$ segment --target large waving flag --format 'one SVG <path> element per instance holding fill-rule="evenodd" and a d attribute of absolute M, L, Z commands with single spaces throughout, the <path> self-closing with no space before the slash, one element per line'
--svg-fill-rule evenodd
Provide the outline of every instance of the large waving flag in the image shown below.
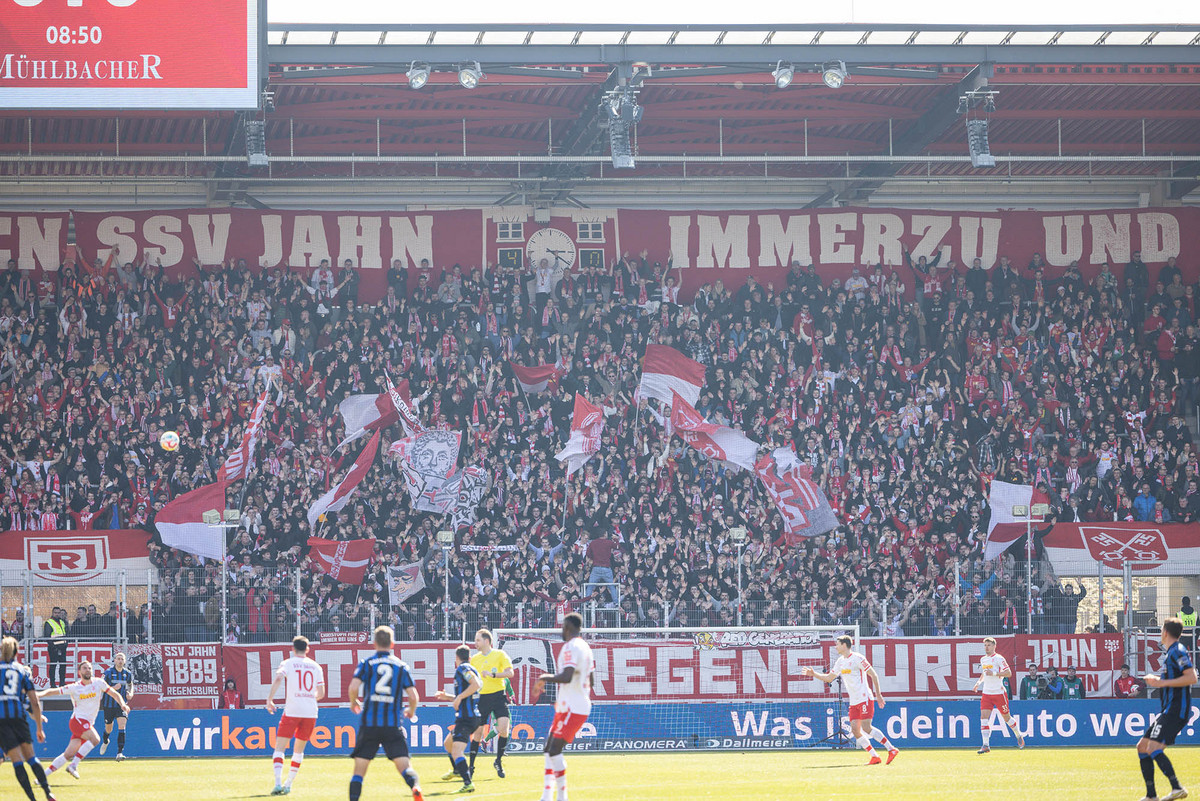
<path fill-rule="evenodd" d="M 268 387 L 260 394 L 238 448 L 229 454 L 223 465 L 218 470 L 217 477 L 218 481 L 230 482 L 242 479 L 246 477 L 252 465 L 253 457 L 257 446 L 269 388 L 269 381 Z"/>
<path fill-rule="evenodd" d="M 307 517 L 311 527 L 315 527 L 318 517 L 328 511 L 339 511 L 346 505 L 372 465 L 378 449 L 380 432 L 376 431 L 347 474 L 341 481 L 318 499 L 309 509 Z"/>
<path fill-rule="evenodd" d="M 473 525 L 476 519 L 477 508 L 491 486 L 491 475 L 483 468 L 475 464 L 454 472 L 434 494 L 432 503 L 443 511 L 452 515 L 452 529 L 468 528 Z"/>
<path fill-rule="evenodd" d="M 759 444 L 751 440 L 742 432 L 732 428 L 708 422 L 678 392 L 672 392 L 671 423 L 676 432 L 690 445 L 711 458 L 749 470 L 754 469 Z"/>
<path fill-rule="evenodd" d="M 551 390 L 561 375 L 558 366 L 553 364 L 547 365 L 539 365 L 532 367 L 525 367 L 510 361 L 510 365 L 522 389 L 527 393 L 538 393 Z"/>
<path fill-rule="evenodd" d="M 321 568 L 326 573 L 336 580 L 346 584 L 362 584 L 377 541 L 373 539 L 345 541 L 335 541 L 314 537 L 307 539 L 311 550 L 309 555 Z"/>
<path fill-rule="evenodd" d="M 165 505 L 156 517 L 155 525 L 165 546 L 206 558 L 220 560 L 224 554 L 225 528 L 221 525 L 211 525 L 203 521 L 203 513 L 214 510 L 223 515 L 225 507 L 225 484 L 219 481 L 213 484 L 202 486 L 177 497 Z"/>
<path fill-rule="evenodd" d="M 1049 503 L 1049 499 L 1045 494 L 1031 486 L 1014 484 L 993 480 L 990 487 L 989 499 L 990 515 L 984 558 L 989 561 L 1002 554 L 1015 542 L 1025 536 L 1031 521 L 1029 517 L 1033 504 Z M 1013 514 L 1013 506 L 1025 506 L 1025 515 L 1019 517 Z M 1033 520 L 1033 524 L 1040 525 L 1040 520 Z"/>
<path fill-rule="evenodd" d="M 801 462 L 792 446 L 777 448 L 757 461 L 754 469 L 783 518 L 785 532 L 784 539 L 789 546 L 797 544 L 805 538 L 824 534 L 839 527 L 836 514 L 819 486 L 812 482 L 806 465 Z"/>
<path fill-rule="evenodd" d="M 654 398 L 666 405 L 672 404 L 672 392 L 677 393 L 693 406 L 698 402 L 701 388 L 705 382 L 705 369 L 703 365 L 687 357 L 678 351 L 668 346 L 649 344 L 643 362 L 643 373 L 639 388 L 642 397 Z"/>
<path fill-rule="evenodd" d="M 581 394 L 576 393 L 569 439 L 562 451 L 555 455 L 556 460 L 566 463 L 566 472 L 568 477 L 578 470 L 599 451 L 601 435 L 604 423 L 604 413 L 602 409 L 586 400 Z"/>
<path fill-rule="evenodd" d="M 437 495 L 454 472 L 461 444 L 461 433 L 456 431 L 428 430 L 423 433 L 392 442 L 387 454 L 397 456 L 400 469 L 413 506 L 417 510 L 438 513 L 446 513 L 445 501 Z"/>
<path fill-rule="evenodd" d="M 347 397 L 339 405 L 339 411 L 343 418 L 346 438 L 339 444 L 338 449 L 370 432 L 379 430 L 395 423 L 399 420 L 399 413 L 388 392 L 378 394 L 360 394 Z"/>

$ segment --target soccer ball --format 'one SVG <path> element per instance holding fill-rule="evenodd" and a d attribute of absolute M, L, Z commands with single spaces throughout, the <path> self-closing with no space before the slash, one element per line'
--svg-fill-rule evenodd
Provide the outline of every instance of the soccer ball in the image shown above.
<path fill-rule="evenodd" d="M 177 450 L 180 444 L 180 436 L 174 431 L 165 431 L 160 437 L 160 445 L 165 451 L 172 452 Z"/>

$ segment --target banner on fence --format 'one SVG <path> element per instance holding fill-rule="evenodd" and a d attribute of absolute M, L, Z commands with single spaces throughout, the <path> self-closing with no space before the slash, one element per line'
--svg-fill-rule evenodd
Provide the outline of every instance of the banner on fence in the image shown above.
<path fill-rule="evenodd" d="M 1188 282 L 1196 280 L 1200 254 L 1200 208 L 1155 208 L 1071 211 L 1004 211 L 966 212 L 862 208 L 702 212 L 601 209 L 553 209 L 549 225 L 533 225 L 525 208 L 370 213 L 236 209 L 201 209 L 74 213 L 76 237 L 83 258 L 104 257 L 117 246 L 124 261 L 138 254 L 163 265 L 172 276 L 193 272 L 193 259 L 210 266 L 243 259 L 250 269 L 277 268 L 308 274 L 327 259 L 337 268 L 347 259 L 361 272 L 360 300 L 375 301 L 386 293 L 388 268 L 395 264 L 409 271 L 407 279 L 413 286 L 426 259 L 434 278 L 458 264 L 465 272 L 495 264 L 521 268 L 528 260 L 565 258 L 572 269 L 595 267 L 606 270 L 624 253 L 648 249 L 650 261 L 673 259 L 685 301 L 702 284 L 720 280 L 729 288 L 740 286 L 748 275 L 782 287 L 790 263 L 819 264 L 824 281 L 849 277 L 852 267 L 880 263 L 898 269 L 911 294 L 915 278 L 904 262 L 904 249 L 919 257 L 941 253 L 940 269 L 955 262 L 962 271 L 977 257 L 989 269 L 1004 255 L 1023 268 L 1035 253 L 1042 255 L 1052 278 L 1075 260 L 1088 278 L 1109 260 L 1119 273 L 1135 251 L 1151 266 L 1176 256 Z M 0 262 L 12 254 L 22 269 L 57 269 L 66 234 L 64 214 L 0 216 Z"/>
<path fill-rule="evenodd" d="M 141 530 L 72 530 L 68 531 L 9 531 L 0 536 L 0 571 L 28 571 L 35 586 L 70 584 L 111 585 L 118 583 L 123 570 L 127 581 L 144 583 L 148 570 L 152 567 L 148 548 L 149 534 Z"/>
<path fill-rule="evenodd" d="M 1104 523 L 1056 523 L 1043 540 L 1043 547 L 1057 574 L 1062 576 L 1095 575 L 1102 564 L 1107 575 L 1122 575 L 1125 562 L 1131 563 L 1133 574 L 1141 576 L 1195 575 L 1195 562 L 1200 560 L 1200 523 L 1159 524 L 1141 522 L 1108 522 Z"/>

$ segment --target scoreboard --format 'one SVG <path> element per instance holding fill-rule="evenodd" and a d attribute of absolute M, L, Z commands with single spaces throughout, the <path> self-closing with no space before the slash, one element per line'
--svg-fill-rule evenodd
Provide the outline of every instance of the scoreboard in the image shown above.
<path fill-rule="evenodd" d="M 53 109 L 250 109 L 258 106 L 261 47 L 260 26 L 265 24 L 261 0 L 0 0 L 0 108 Z"/>

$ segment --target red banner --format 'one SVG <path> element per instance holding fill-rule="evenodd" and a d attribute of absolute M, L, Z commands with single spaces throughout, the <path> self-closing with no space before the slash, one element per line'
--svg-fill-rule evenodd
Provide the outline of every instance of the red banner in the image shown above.
<path fill-rule="evenodd" d="M 789 700 L 826 697 L 838 690 L 801 674 L 802 666 L 827 667 L 836 659 L 833 644 L 800 631 L 743 635 L 736 632 L 715 632 L 684 639 L 636 642 L 592 641 L 596 681 L 592 697 L 599 701 Z M 984 653 L 981 638 L 864 639 L 860 647 L 879 675 L 885 695 L 900 698 L 960 698 L 972 695 L 972 687 L 980 676 L 979 659 Z M 1112 679 L 1125 657 L 1119 634 L 1103 635 L 998 636 L 998 649 L 1012 665 L 1014 693 L 1029 662 L 1041 668 L 1076 666 L 1089 696 L 1111 696 Z M 235 680 L 250 705 L 263 704 L 278 664 L 290 654 L 290 645 L 224 646 L 225 676 Z M 453 683 L 455 643 L 398 643 L 395 653 L 408 664 L 423 699 Z M 518 703 L 530 703 L 532 681 L 542 672 L 554 672 L 559 642 L 552 639 L 509 639 L 501 645 L 517 667 L 513 683 Z M 314 644 L 309 654 L 325 669 L 330 702 L 348 702 L 345 692 L 358 660 L 374 652 L 370 644 Z"/>
<path fill-rule="evenodd" d="M 21 270 L 42 271 L 57 271 L 67 247 L 68 213 L 51 214 L 0 214 L 0 266 L 6 266 L 11 259 Z"/>
<path fill-rule="evenodd" d="M 1124 566 L 1127 561 L 1135 574 L 1145 576 L 1194 576 L 1200 568 L 1200 523 L 1157 524 L 1150 522 L 1104 522 L 1098 523 L 1057 523 L 1043 541 L 1043 548 L 1059 576 L 1096 575 L 1102 562 L 1107 575 L 1122 575 Z"/>
<path fill-rule="evenodd" d="M 221 690 L 221 645 L 215 644 L 163 644 L 161 648 L 162 670 L 162 698 L 218 697 Z"/>
<path fill-rule="evenodd" d="M 4 24 L 0 28 L 0 106 L 12 108 L 252 108 L 257 106 L 259 46 L 258 0 L 204 0 L 202 25 L 196 24 L 196 5 L 189 0 L 96 0 L 64 2 L 19 1 L 3 3 Z"/>
<path fill-rule="evenodd" d="M 915 280 L 904 262 L 904 248 L 916 256 L 941 254 L 940 269 L 955 263 L 961 272 L 977 257 L 989 269 L 1004 255 L 1022 272 L 1036 252 L 1047 264 L 1047 277 L 1057 276 L 1074 260 L 1088 278 L 1110 260 L 1119 276 L 1135 251 L 1150 265 L 1152 279 L 1168 257 L 1177 256 L 1186 282 L 1200 278 L 1200 209 L 1186 208 L 1057 212 L 948 212 L 889 209 L 847 209 L 707 212 L 586 209 L 556 212 L 547 226 L 534 225 L 524 209 L 490 209 L 381 213 L 208 209 L 74 214 L 77 237 L 84 258 L 104 257 L 116 245 L 126 260 L 140 253 L 163 264 L 172 275 L 191 274 L 193 257 L 210 266 L 243 258 L 251 269 L 281 267 L 308 275 L 327 257 L 336 267 L 348 259 L 361 271 L 360 300 L 374 302 L 386 292 L 386 268 L 394 263 L 416 269 L 428 258 L 435 285 L 441 272 L 459 264 L 464 272 L 496 263 L 520 267 L 530 259 L 576 270 L 593 265 L 607 269 L 624 253 L 648 252 L 647 260 L 665 262 L 671 253 L 685 301 L 702 285 L 720 280 L 728 289 L 742 285 L 748 275 L 781 288 L 790 263 L 816 264 L 824 280 L 849 278 L 852 267 L 880 263 L 895 267 L 911 296 Z M 28 236 L 36 236 L 36 222 L 27 222 Z M 3 220 L 0 216 L 0 248 L 5 248 Z"/>

